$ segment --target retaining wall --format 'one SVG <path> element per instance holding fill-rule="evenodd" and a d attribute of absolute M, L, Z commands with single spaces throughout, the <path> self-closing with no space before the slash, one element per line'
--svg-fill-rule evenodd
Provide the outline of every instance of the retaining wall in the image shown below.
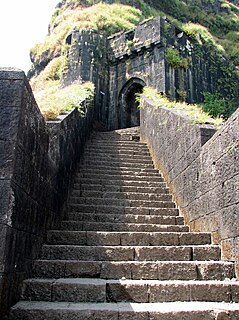
<path fill-rule="evenodd" d="M 237 275 L 239 275 L 239 163 L 239 108 L 217 132 L 211 125 L 196 125 L 185 116 L 182 112 L 163 107 L 157 109 L 150 100 L 145 99 L 141 114 L 141 139 L 148 144 L 156 166 L 161 170 L 174 196 L 176 202 L 186 222 L 192 231 L 212 232 L 213 243 L 222 245 L 222 259 L 235 262 Z"/>
<path fill-rule="evenodd" d="M 85 102 L 86 112 L 86 117 L 82 119 L 76 109 L 54 121 L 46 123 L 39 110 L 25 75 L 21 70 L 1 69 L 0 74 L 0 302 L 0 317 L 19 299 L 20 285 L 23 279 L 30 276 L 31 270 L 31 261 L 39 256 L 41 246 L 44 241 L 46 230 L 50 227 L 60 223 L 63 213 L 63 206 L 68 194 L 72 179 L 72 175 L 80 158 L 86 138 L 90 132 L 93 115 L 93 109 L 92 102 Z"/>

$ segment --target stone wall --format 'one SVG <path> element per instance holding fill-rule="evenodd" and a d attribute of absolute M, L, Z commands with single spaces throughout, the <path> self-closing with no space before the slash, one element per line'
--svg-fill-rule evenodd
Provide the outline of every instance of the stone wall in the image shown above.
<path fill-rule="evenodd" d="M 165 92 L 165 70 L 164 51 L 161 39 L 162 27 L 162 18 L 155 18 L 155 19 L 147 21 L 141 24 L 135 29 L 116 36 L 109 39 L 109 97 L 108 101 L 110 113 L 107 119 L 107 128 L 114 129 L 127 127 L 124 121 L 125 108 L 127 107 L 127 103 L 125 103 L 125 97 L 127 94 L 124 89 L 128 86 L 130 91 L 129 82 L 132 85 L 140 81 L 146 85 L 153 86 L 158 89 L 159 92 Z"/>
<path fill-rule="evenodd" d="M 0 302 L 0 313 L 1 317 L 9 307 L 19 299 L 20 282 L 31 273 L 31 261 L 39 256 L 40 249 L 45 237 L 45 232 L 50 226 L 59 224 L 63 214 L 63 207 L 71 183 L 72 175 L 80 158 L 85 140 L 90 131 L 94 107 L 86 106 L 86 118 L 81 119 L 77 110 L 75 110 L 55 121 L 46 124 L 37 106 L 30 87 L 24 73 L 20 70 L 0 69 L 0 76 Z"/>
<path fill-rule="evenodd" d="M 238 75 L 221 55 L 216 52 L 215 48 L 201 39 L 202 45 L 190 38 L 181 30 L 164 17 L 157 17 L 141 23 L 134 29 L 107 38 L 91 30 L 75 30 L 67 37 L 66 41 L 69 46 L 68 55 L 68 67 L 65 73 L 63 81 L 64 86 L 76 80 L 90 81 L 94 82 L 96 88 L 95 103 L 95 118 L 109 130 L 138 125 L 137 105 L 132 100 L 135 93 L 139 93 L 143 86 L 150 86 L 167 95 L 170 99 L 184 101 L 191 103 L 204 101 L 204 92 L 219 92 L 228 100 L 232 100 L 236 106 L 238 99 Z M 178 55 L 179 62 L 175 64 L 175 59 L 169 58 L 169 49 L 174 50 L 174 54 Z M 234 110 L 228 110 L 228 114 Z"/>
<path fill-rule="evenodd" d="M 67 59 L 67 68 L 66 68 L 61 82 L 63 86 L 71 84 L 75 81 L 92 81 L 95 85 L 95 118 L 98 120 L 103 122 L 106 117 L 105 110 L 107 110 L 106 104 L 107 104 L 108 77 L 107 54 L 108 45 L 106 37 L 93 30 L 75 30 L 66 38 L 66 45 L 68 46 Z"/>
<path fill-rule="evenodd" d="M 237 110 L 217 133 L 210 125 L 196 125 L 185 116 L 181 112 L 163 107 L 154 110 L 150 100 L 144 99 L 144 106 L 141 111 L 141 139 L 149 145 L 155 164 L 162 172 L 174 196 L 176 202 L 186 222 L 192 231 L 208 231 L 212 233 L 213 242 L 222 245 L 223 259 L 239 263 L 239 177 L 239 110 Z M 237 276 L 239 272 L 237 265 Z"/>

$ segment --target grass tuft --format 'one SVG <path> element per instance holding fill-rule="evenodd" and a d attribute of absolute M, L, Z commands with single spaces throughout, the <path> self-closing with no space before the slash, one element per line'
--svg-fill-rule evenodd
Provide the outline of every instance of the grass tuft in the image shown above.
<path fill-rule="evenodd" d="M 170 101 L 168 98 L 161 94 L 157 93 L 157 90 L 151 87 L 147 86 L 143 88 L 143 95 L 152 100 L 154 104 L 156 109 L 163 106 L 166 107 L 184 111 L 187 116 L 194 122 L 192 123 L 201 124 L 211 124 L 217 127 L 220 127 L 223 123 L 224 122 L 222 118 L 218 117 L 214 118 L 204 111 L 201 105 L 193 104 L 189 104 L 184 102 L 180 102 Z M 141 96 L 137 95 L 137 100 L 141 102 Z M 142 103 L 139 104 L 142 106 Z"/>

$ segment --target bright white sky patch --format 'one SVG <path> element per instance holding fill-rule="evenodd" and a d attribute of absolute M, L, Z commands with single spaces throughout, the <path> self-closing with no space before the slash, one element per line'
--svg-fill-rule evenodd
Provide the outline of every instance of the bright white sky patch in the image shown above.
<path fill-rule="evenodd" d="M 59 0 L 2 0 L 0 4 L 0 67 L 16 67 L 22 69 L 26 72 L 30 69 L 31 64 L 29 56 L 30 48 L 34 46 L 37 42 L 41 42 L 47 34 L 48 30 L 48 26 L 50 19 L 55 7 Z"/>

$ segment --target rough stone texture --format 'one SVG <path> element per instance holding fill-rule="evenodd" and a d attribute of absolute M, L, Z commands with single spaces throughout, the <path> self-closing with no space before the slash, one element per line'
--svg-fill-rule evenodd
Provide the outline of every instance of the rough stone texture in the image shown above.
<path fill-rule="evenodd" d="M 138 109 L 138 104 L 135 100 L 135 93 L 140 93 L 145 85 L 153 86 L 160 92 L 164 93 L 172 99 L 190 102 L 203 102 L 203 92 L 215 92 L 219 82 L 223 83 L 226 77 L 224 69 L 227 69 L 227 62 L 220 60 L 216 66 L 210 55 L 212 47 L 198 46 L 196 42 L 175 26 L 164 17 L 156 17 L 140 24 L 133 30 L 114 35 L 108 39 L 92 30 L 74 30 L 71 35 L 71 39 L 68 54 L 68 70 L 62 82 L 67 84 L 79 79 L 94 82 L 96 89 L 96 109 L 95 118 L 102 123 L 105 128 L 112 129 L 131 127 L 139 125 L 140 119 L 140 113 Z M 186 67 L 172 66 L 166 57 L 167 48 L 174 48 L 178 51 L 181 58 L 188 62 Z M 233 84 L 238 80 L 237 75 L 231 75 Z M 237 99 L 238 91 L 233 89 L 235 99 Z M 215 51 L 214 60 L 218 57 Z"/>
<path fill-rule="evenodd" d="M 1 69 L 0 74 L 0 237 L 1 241 L 0 248 L 0 298 L 1 302 L 0 315 L 4 314 L 7 309 L 19 298 L 19 284 L 31 271 L 31 260 L 37 258 L 41 246 L 45 238 L 45 230 L 51 226 L 57 225 L 62 217 L 63 204 L 67 197 L 68 191 L 71 184 L 72 174 L 80 157 L 86 137 L 90 129 L 94 109 L 86 106 L 87 114 L 86 119 L 81 119 L 77 110 L 60 117 L 57 121 L 46 123 L 39 110 L 25 75 L 21 70 Z"/>
<path fill-rule="evenodd" d="M 190 121 L 178 112 L 162 107 L 155 110 L 151 102 L 145 98 L 144 107 L 141 111 L 141 137 L 143 141 L 147 142 L 151 151 L 156 167 L 160 169 L 170 188 L 185 220 L 192 231 L 212 232 L 212 239 L 215 244 L 222 244 L 222 255 L 224 260 L 239 262 L 239 248 L 238 244 L 239 230 L 238 216 L 239 206 L 239 143 L 239 111 L 235 112 L 223 126 L 213 135 L 215 131 L 208 126 L 193 125 Z M 211 134 L 212 138 L 206 142 L 205 137 L 209 139 Z"/>
<path fill-rule="evenodd" d="M 20 302 L 11 309 L 11 320 L 24 319 L 56 319 L 109 319 L 116 314 L 118 319 L 172 319 L 180 320 L 185 319 L 206 319 L 217 320 L 220 313 L 221 320 L 231 313 L 235 320 L 237 315 L 239 294 L 239 283 L 234 280 L 233 263 L 220 261 L 220 246 L 211 244 L 210 233 L 191 233 L 181 220 L 181 225 L 162 225 L 143 220 L 138 223 L 127 223 L 128 216 L 152 218 L 157 213 L 160 218 L 165 217 L 165 208 L 158 208 L 156 202 L 152 199 L 150 208 L 139 207 L 140 202 L 134 204 L 138 207 L 119 207 L 118 199 L 125 199 L 111 194 L 111 188 L 127 178 L 124 173 L 122 180 L 113 180 L 114 184 L 104 185 L 104 178 L 100 179 L 107 201 L 104 205 L 96 203 L 102 198 L 95 195 L 98 189 L 98 184 L 92 184 L 94 193 L 86 194 L 78 192 L 80 183 L 79 174 L 89 161 L 87 157 L 80 165 L 76 174 L 76 183 L 68 200 L 67 213 L 60 226 L 48 231 L 47 244 L 42 247 L 41 260 L 37 259 L 34 263 L 33 271 L 36 278 L 25 280 L 22 297 L 28 299 L 28 303 Z M 131 129 L 110 133 L 93 133 L 91 141 L 101 141 L 104 146 L 113 145 L 119 132 L 123 135 Z M 167 212 L 167 217 L 176 219 L 178 212 Z M 137 179 L 137 173 L 133 172 L 129 175 L 132 183 Z M 81 200 L 88 199 L 89 205 L 80 205 Z M 135 147 L 145 145 L 135 140 Z M 134 148 L 132 143 L 128 143 L 129 148 Z M 97 220 L 97 216 L 102 218 L 103 214 L 103 221 Z M 128 159 L 128 164 L 132 163 L 133 159 Z M 140 194 L 148 194 L 146 190 Z M 71 204 L 74 197 L 75 205 Z M 91 213 L 86 213 L 88 207 Z M 125 213 L 126 221 L 122 219 Z M 92 176 L 96 175 L 92 169 Z M 210 300 L 215 302 L 209 305 Z M 112 208 L 117 209 L 112 213 Z M 118 223 L 117 216 L 121 219 Z M 225 302 L 231 302 L 230 306 Z"/>

